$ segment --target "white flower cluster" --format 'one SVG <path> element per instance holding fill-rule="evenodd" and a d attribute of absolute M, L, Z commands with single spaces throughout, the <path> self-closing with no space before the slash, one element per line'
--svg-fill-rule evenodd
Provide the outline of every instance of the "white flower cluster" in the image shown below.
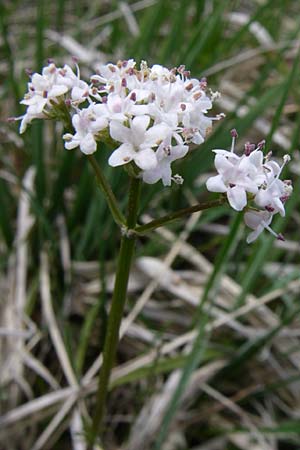
<path fill-rule="evenodd" d="M 84 81 L 80 80 L 79 73 L 75 75 L 70 66 L 66 65 L 62 68 L 57 68 L 51 60 L 47 67 L 43 67 L 42 74 L 35 73 L 31 76 L 31 80 L 28 84 L 28 91 L 20 103 L 27 106 L 26 114 L 21 117 L 20 133 L 25 132 L 27 125 L 31 123 L 33 119 L 40 118 L 48 118 L 55 117 L 53 109 L 57 106 L 62 106 L 65 100 L 65 94 L 70 93 L 70 97 L 73 105 L 78 105 L 86 100 L 89 95 L 89 86 Z"/>
<path fill-rule="evenodd" d="M 98 141 L 109 139 L 116 147 L 110 156 L 108 162 L 113 167 L 127 164 L 133 161 L 144 181 L 151 184 L 161 180 L 164 185 L 170 185 L 172 181 L 181 182 L 181 177 L 172 176 L 171 163 L 187 154 L 190 144 L 201 145 L 211 128 L 213 119 L 204 115 L 212 108 L 212 100 L 206 93 L 206 81 L 190 78 L 190 73 L 182 66 L 171 70 L 159 65 L 149 67 L 145 61 L 141 63 L 140 69 L 137 69 L 135 61 L 131 60 L 101 66 L 97 74 L 91 76 L 90 85 L 80 79 L 79 72 L 75 75 L 71 68 L 66 65 L 62 68 L 57 68 L 52 61 L 42 70 L 42 75 L 34 73 L 28 86 L 28 92 L 22 101 L 28 108 L 22 119 L 20 131 L 24 132 L 27 125 L 35 118 L 54 117 L 57 112 L 57 107 L 68 107 L 72 115 L 72 124 L 75 132 L 63 135 L 66 150 L 78 147 L 84 154 L 93 154 L 96 150 Z"/>
<path fill-rule="evenodd" d="M 232 130 L 232 142 L 231 151 L 221 150 L 222 149 L 213 150 L 216 154 L 214 163 L 218 173 L 218 175 L 209 178 L 206 183 L 207 189 L 212 192 L 224 193 L 227 197 L 228 201 L 232 208 L 238 211 L 245 210 L 244 221 L 253 231 L 247 238 L 248 243 L 254 241 L 265 228 L 279 239 L 284 240 L 282 234 L 277 234 L 269 227 L 275 213 L 279 213 L 281 216 L 285 216 L 285 209 L 284 205 L 292 192 L 292 185 L 290 180 L 283 181 L 279 179 L 284 166 L 290 159 L 289 155 L 285 155 L 281 166 L 271 158 L 271 152 L 264 157 L 262 150 L 264 142 L 259 143 L 257 147 L 253 144 L 247 143 L 245 146 L 245 151 L 242 156 L 238 156 L 234 151 L 235 139 L 238 136 L 236 130 Z M 255 207 L 250 206 L 252 201 Z"/>

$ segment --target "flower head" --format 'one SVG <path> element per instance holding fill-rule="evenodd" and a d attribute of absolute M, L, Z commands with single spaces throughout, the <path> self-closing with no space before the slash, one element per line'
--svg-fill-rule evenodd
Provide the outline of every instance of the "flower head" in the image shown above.
<path fill-rule="evenodd" d="M 169 185 L 173 179 L 171 167 L 172 162 L 185 156 L 191 143 L 201 144 L 204 140 L 212 125 L 212 119 L 206 116 L 207 111 L 212 108 L 212 101 L 206 93 L 206 83 L 200 80 L 190 78 L 189 72 L 181 67 L 170 70 L 160 65 L 149 67 L 144 60 L 138 70 L 134 59 L 100 66 L 97 74 L 91 76 L 91 85 L 88 90 L 86 85 L 80 86 L 77 80 L 71 92 L 71 105 L 76 106 L 73 93 L 84 91 L 84 96 L 88 94 L 88 102 L 95 104 L 92 108 L 96 109 L 97 125 L 102 117 L 101 127 L 105 128 L 112 141 L 115 142 L 115 148 L 107 162 L 114 167 L 134 163 L 140 173 L 141 178 L 147 183 L 153 183 L 159 180 L 165 185 Z M 64 135 L 65 147 L 69 149 L 78 146 L 84 153 L 93 151 L 97 148 L 95 142 L 102 137 L 97 133 L 98 129 L 91 131 L 90 114 L 91 106 L 79 109 L 77 103 L 77 109 L 72 121 L 76 133 Z M 70 81 L 75 77 L 66 68 L 66 75 Z"/>
<path fill-rule="evenodd" d="M 206 80 L 191 78 L 189 72 L 183 65 L 177 68 L 169 69 L 160 65 L 149 67 L 146 61 L 142 61 L 139 68 L 133 59 L 98 66 L 97 73 L 90 77 L 90 84 L 81 79 L 78 65 L 76 64 L 77 74 L 67 64 L 58 69 L 52 61 L 43 69 L 42 74 L 33 74 L 28 87 L 28 92 L 21 103 L 27 106 L 26 114 L 22 116 L 21 133 L 25 130 L 27 125 L 35 118 L 61 118 L 62 113 L 68 115 L 66 123 L 70 123 L 70 113 L 73 129 L 63 136 L 66 149 L 80 148 L 83 153 L 90 154 L 97 150 L 97 141 L 105 140 L 115 145 L 114 149 L 108 159 L 108 163 L 114 167 L 131 163 L 136 166 L 135 171 L 147 183 L 153 183 L 162 180 L 164 185 L 170 185 L 175 179 L 172 175 L 171 164 L 176 160 L 184 157 L 192 144 L 201 145 L 211 129 L 213 118 L 207 117 L 207 113 L 212 107 L 213 99 L 217 96 L 208 94 Z"/>
<path fill-rule="evenodd" d="M 234 152 L 235 142 L 237 135 L 236 130 L 231 130 L 232 142 L 230 151 L 218 149 L 213 151 L 216 153 L 215 160 L 215 165 L 218 175 L 210 177 L 206 183 L 207 188 L 209 191 L 222 193 L 226 194 L 228 202 L 232 208 L 238 211 L 246 210 L 244 217 L 246 225 L 255 230 L 247 237 L 247 242 L 251 242 L 257 238 L 265 228 L 279 239 L 283 236 L 277 235 L 269 226 L 275 214 L 285 215 L 285 203 L 289 197 L 292 191 L 292 185 L 290 180 L 281 181 L 279 178 L 285 165 L 290 159 L 288 155 L 284 157 L 284 161 L 281 166 L 275 161 L 271 159 L 271 153 L 264 157 L 262 150 L 265 141 L 260 142 L 257 146 L 248 142 L 245 146 L 245 151 L 243 155 L 239 156 Z M 251 208 L 251 203 L 254 203 L 255 209 Z"/>

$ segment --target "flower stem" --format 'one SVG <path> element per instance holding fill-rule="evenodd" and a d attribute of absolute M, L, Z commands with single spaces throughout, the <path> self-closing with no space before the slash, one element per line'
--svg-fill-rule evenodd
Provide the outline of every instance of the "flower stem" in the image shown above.
<path fill-rule="evenodd" d="M 168 214 L 160 218 L 155 219 L 144 225 L 138 226 L 135 228 L 134 232 L 138 234 L 144 234 L 166 224 L 189 214 L 204 210 L 218 206 L 220 206 L 226 202 L 226 197 L 222 196 L 217 200 L 199 204 L 179 210 L 173 213 Z"/>
<path fill-rule="evenodd" d="M 103 362 L 99 377 L 96 405 L 96 409 L 93 421 L 89 444 L 91 449 L 97 436 L 102 430 L 102 422 L 105 408 L 105 404 L 109 382 L 110 375 L 115 359 L 119 335 L 119 331 L 127 294 L 127 288 L 131 263 L 134 251 L 135 241 L 134 235 L 130 236 L 124 234 L 122 237 L 119 255 L 114 289 L 104 345 L 103 356 Z M 138 207 L 140 188 L 140 180 L 134 178 L 130 178 L 129 198 L 128 205 L 128 211 L 126 224 L 128 229 L 134 228 L 137 220 Z"/>
<path fill-rule="evenodd" d="M 99 186 L 105 197 L 113 217 L 116 223 L 121 226 L 125 226 L 126 220 L 124 216 L 120 210 L 116 199 L 112 190 L 100 167 L 97 162 L 95 157 L 92 155 L 87 155 L 88 159 L 93 169 L 96 176 L 98 186 Z"/>

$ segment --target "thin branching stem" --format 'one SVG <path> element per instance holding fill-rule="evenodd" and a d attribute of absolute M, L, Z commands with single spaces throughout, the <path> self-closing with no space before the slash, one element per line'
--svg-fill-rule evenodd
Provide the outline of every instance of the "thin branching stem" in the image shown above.
<path fill-rule="evenodd" d="M 179 219 L 189 214 L 190 214 L 215 207 L 220 206 L 226 202 L 226 197 L 223 196 L 216 200 L 197 204 L 190 207 L 184 208 L 172 213 L 166 215 L 160 218 L 155 219 L 144 225 L 137 226 L 134 231 L 138 234 L 144 234 L 155 229 L 174 221 L 174 220 Z"/>

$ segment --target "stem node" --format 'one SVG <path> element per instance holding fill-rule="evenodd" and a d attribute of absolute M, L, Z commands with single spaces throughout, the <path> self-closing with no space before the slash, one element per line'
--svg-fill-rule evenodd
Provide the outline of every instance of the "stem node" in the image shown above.
<path fill-rule="evenodd" d="M 121 226 L 121 235 L 127 238 L 128 239 L 135 239 L 137 236 L 137 234 L 135 230 L 127 227 L 125 226 Z"/>

